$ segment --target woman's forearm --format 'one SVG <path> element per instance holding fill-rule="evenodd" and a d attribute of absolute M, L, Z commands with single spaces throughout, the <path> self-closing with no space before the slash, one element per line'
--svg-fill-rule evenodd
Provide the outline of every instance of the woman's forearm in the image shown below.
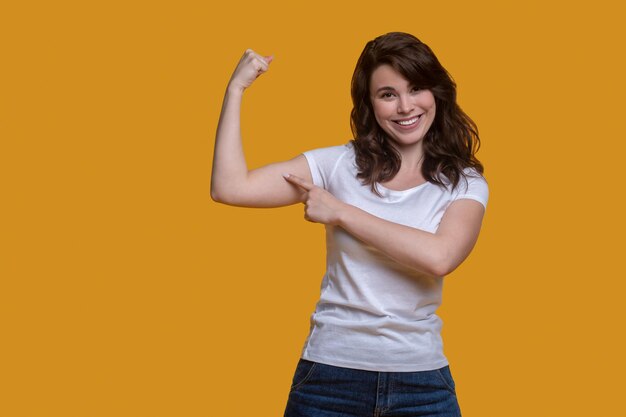
<path fill-rule="evenodd" d="M 434 276 L 443 276 L 448 273 L 446 248 L 440 236 L 432 233 L 388 221 L 370 214 L 354 206 L 346 205 L 342 209 L 337 224 L 355 237 L 379 250 L 399 263 L 421 272 Z"/>
<path fill-rule="evenodd" d="M 241 106 L 244 89 L 229 84 L 225 94 L 217 129 L 215 142 L 211 183 L 211 197 L 216 200 L 227 199 L 226 193 L 230 190 L 236 190 L 235 184 L 245 180 L 248 170 L 242 144 L 240 121 Z"/>

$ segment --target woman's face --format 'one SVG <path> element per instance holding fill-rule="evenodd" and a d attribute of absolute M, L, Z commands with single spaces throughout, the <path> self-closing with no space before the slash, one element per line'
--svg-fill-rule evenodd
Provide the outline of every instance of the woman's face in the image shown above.
<path fill-rule="evenodd" d="M 376 119 L 379 125 L 395 143 L 398 147 L 422 146 L 422 140 L 428 131 L 434 120 L 436 111 L 435 98 L 430 90 L 422 90 L 417 86 L 413 86 L 405 78 L 389 65 L 384 64 L 375 69 L 370 79 L 370 97 Z"/>

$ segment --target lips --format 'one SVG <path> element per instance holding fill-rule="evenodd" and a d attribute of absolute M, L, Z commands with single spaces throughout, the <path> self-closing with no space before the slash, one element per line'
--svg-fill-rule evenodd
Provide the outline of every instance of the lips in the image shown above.
<path fill-rule="evenodd" d="M 394 120 L 392 121 L 395 123 L 400 127 L 403 129 L 409 129 L 414 127 L 418 125 L 420 120 L 423 115 L 424 114 L 420 114 L 420 115 L 402 119 Z"/>

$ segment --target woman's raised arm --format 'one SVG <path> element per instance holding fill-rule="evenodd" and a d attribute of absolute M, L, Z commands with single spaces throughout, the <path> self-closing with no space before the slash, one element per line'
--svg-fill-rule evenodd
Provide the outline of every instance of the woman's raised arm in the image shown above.
<path fill-rule="evenodd" d="M 211 183 L 211 196 L 214 201 L 231 205 L 250 207 L 276 207 L 294 204 L 302 200 L 303 194 L 296 188 L 285 182 L 282 173 L 291 172 L 311 182 L 311 173 L 305 157 L 300 155 L 290 160 L 272 164 L 250 171 L 248 169 L 242 145 L 240 123 L 241 104 L 245 90 L 262 74 L 268 70 L 273 57 L 264 57 L 248 49 L 241 58 L 229 82 L 225 95 L 216 135 Z"/>

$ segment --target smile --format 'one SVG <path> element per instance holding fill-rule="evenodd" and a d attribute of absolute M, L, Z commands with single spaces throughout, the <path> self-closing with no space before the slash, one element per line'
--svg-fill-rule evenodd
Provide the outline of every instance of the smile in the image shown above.
<path fill-rule="evenodd" d="M 411 127 L 417 123 L 421 117 L 423 115 L 419 115 L 409 119 L 398 120 L 394 120 L 395 123 L 401 125 L 399 126 L 407 127 Z"/>

